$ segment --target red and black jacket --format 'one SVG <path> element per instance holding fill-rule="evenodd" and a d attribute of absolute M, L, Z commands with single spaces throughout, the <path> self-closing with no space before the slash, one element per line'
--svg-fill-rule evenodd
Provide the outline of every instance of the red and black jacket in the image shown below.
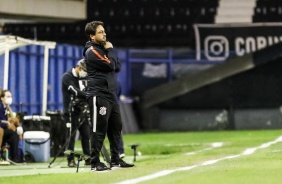
<path fill-rule="evenodd" d="M 115 53 L 113 48 L 106 49 L 102 46 L 91 41 L 86 43 L 84 51 L 84 55 L 86 60 L 86 64 L 88 76 L 88 84 L 86 96 L 88 98 L 92 96 L 98 96 L 106 99 L 115 103 L 118 103 L 116 92 L 118 88 L 118 82 L 116 72 L 117 74 L 120 70 L 121 65 L 116 53 Z"/>

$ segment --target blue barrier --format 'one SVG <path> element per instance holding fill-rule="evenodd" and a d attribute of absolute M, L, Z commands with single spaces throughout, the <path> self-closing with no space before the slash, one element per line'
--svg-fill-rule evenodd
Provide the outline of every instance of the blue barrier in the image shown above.
<path fill-rule="evenodd" d="M 12 107 L 15 112 L 27 112 L 27 114 L 40 114 L 42 105 L 43 73 L 44 49 L 42 46 L 30 45 L 12 51 L 10 52 L 9 79 L 9 88 L 13 95 L 13 103 Z M 122 95 L 135 95 L 133 90 L 137 76 L 134 77 L 132 67 L 136 66 L 137 70 L 139 64 L 143 65 L 147 63 L 156 64 L 166 64 L 166 77 L 160 80 L 161 83 L 168 82 L 173 80 L 173 64 L 194 64 L 199 65 L 214 64 L 221 63 L 214 61 L 196 61 L 194 51 L 182 49 L 116 49 L 117 53 L 122 65 L 122 69 L 118 76 L 122 89 Z M 66 70 L 76 65 L 76 63 L 82 56 L 83 47 L 64 44 L 57 44 L 56 48 L 49 51 L 48 103 L 47 110 L 62 110 L 61 77 Z M 3 68 L 4 58 L 2 54 L 0 57 L 0 86 L 3 86 Z M 143 89 L 147 89 L 145 85 Z"/>

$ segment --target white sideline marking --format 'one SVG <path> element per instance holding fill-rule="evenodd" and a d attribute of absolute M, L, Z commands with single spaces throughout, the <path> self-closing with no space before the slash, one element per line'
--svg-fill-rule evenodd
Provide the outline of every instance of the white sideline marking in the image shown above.
<path fill-rule="evenodd" d="M 200 150 L 192 152 L 185 153 L 185 155 L 191 155 L 201 152 L 211 150 L 218 147 L 220 147 L 224 144 L 221 142 L 214 142 L 216 143 L 212 143 L 212 147 L 207 148 Z"/>
<path fill-rule="evenodd" d="M 184 143 L 186 144 L 182 143 L 180 144 L 165 144 L 165 146 L 172 147 L 179 146 L 183 147 L 184 146 L 192 146 L 203 145 L 200 143 Z"/>
<path fill-rule="evenodd" d="M 178 171 L 185 171 L 190 170 L 196 168 L 200 166 L 204 166 L 214 164 L 220 161 L 228 159 L 236 158 L 241 156 L 248 155 L 252 154 L 259 149 L 266 148 L 270 146 L 279 142 L 282 142 L 282 135 L 275 140 L 270 142 L 264 143 L 260 146 L 253 148 L 248 148 L 242 153 L 237 155 L 233 155 L 229 156 L 214 160 L 210 160 L 205 162 L 201 164 L 190 166 L 180 168 L 172 170 L 166 170 L 158 172 L 154 174 L 149 175 L 140 177 L 139 178 L 131 179 L 119 182 L 119 183 L 116 184 L 134 184 L 145 181 L 157 178 L 163 176 L 165 176 Z"/>

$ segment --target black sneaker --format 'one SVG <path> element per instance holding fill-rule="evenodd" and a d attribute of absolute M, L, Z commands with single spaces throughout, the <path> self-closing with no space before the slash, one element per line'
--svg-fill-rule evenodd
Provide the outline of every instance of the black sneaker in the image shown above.
<path fill-rule="evenodd" d="M 96 164 L 91 166 L 91 171 L 106 171 L 111 170 L 111 169 L 107 167 L 104 163 L 100 162 Z"/>
<path fill-rule="evenodd" d="M 135 164 L 131 164 L 127 163 L 121 159 L 116 159 L 118 160 L 112 161 L 110 162 L 110 166 L 111 168 L 114 167 L 127 168 L 135 166 L 133 165 Z"/>
<path fill-rule="evenodd" d="M 91 159 L 90 158 L 86 160 L 85 161 L 85 165 L 87 166 L 91 165 Z"/>

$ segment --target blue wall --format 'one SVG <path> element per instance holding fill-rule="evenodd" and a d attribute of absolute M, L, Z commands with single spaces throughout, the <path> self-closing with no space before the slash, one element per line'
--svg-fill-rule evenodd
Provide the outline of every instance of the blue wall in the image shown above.
<path fill-rule="evenodd" d="M 43 46 L 30 45 L 11 51 L 10 53 L 9 76 L 9 82 L 8 87 L 13 95 L 13 103 L 12 107 L 15 112 L 26 112 L 29 114 L 41 114 L 43 82 L 44 48 Z M 60 110 L 62 106 L 61 81 L 61 77 L 66 70 L 76 65 L 76 63 L 82 56 L 82 47 L 68 45 L 58 44 L 55 49 L 49 49 L 49 68 L 48 75 L 49 73 L 48 84 L 48 105 L 47 109 L 54 110 Z M 3 86 L 3 72 L 4 54 L 0 58 L 0 86 Z"/>
<path fill-rule="evenodd" d="M 116 49 L 117 53 L 122 65 L 122 70 L 118 75 L 122 88 L 122 94 L 127 95 L 137 95 L 132 93 L 132 92 L 140 89 L 145 90 L 154 84 L 157 85 L 161 83 L 169 82 L 174 74 L 172 68 L 174 64 L 180 63 L 205 65 L 206 64 L 211 64 L 204 61 L 195 61 L 193 53 L 189 53 L 185 58 L 174 58 L 174 54 L 175 50 L 169 49 L 150 50 L 140 49 Z M 13 95 L 13 103 L 12 107 L 15 112 L 27 112 L 29 115 L 34 114 L 41 114 L 42 101 L 43 79 L 44 47 L 34 45 L 30 45 L 11 51 L 10 53 L 9 76 L 9 83 L 8 87 Z M 66 70 L 75 66 L 78 60 L 82 58 L 83 47 L 64 44 L 57 44 L 56 49 L 49 49 L 49 61 L 48 96 L 48 110 L 62 110 L 61 77 Z M 144 67 L 144 63 L 163 64 L 167 65 L 167 76 L 161 79 L 148 77 L 143 75 Z M 0 89 L 3 85 L 3 72 L 4 55 L 0 55 Z M 137 68 L 137 72 L 133 70 Z"/>

